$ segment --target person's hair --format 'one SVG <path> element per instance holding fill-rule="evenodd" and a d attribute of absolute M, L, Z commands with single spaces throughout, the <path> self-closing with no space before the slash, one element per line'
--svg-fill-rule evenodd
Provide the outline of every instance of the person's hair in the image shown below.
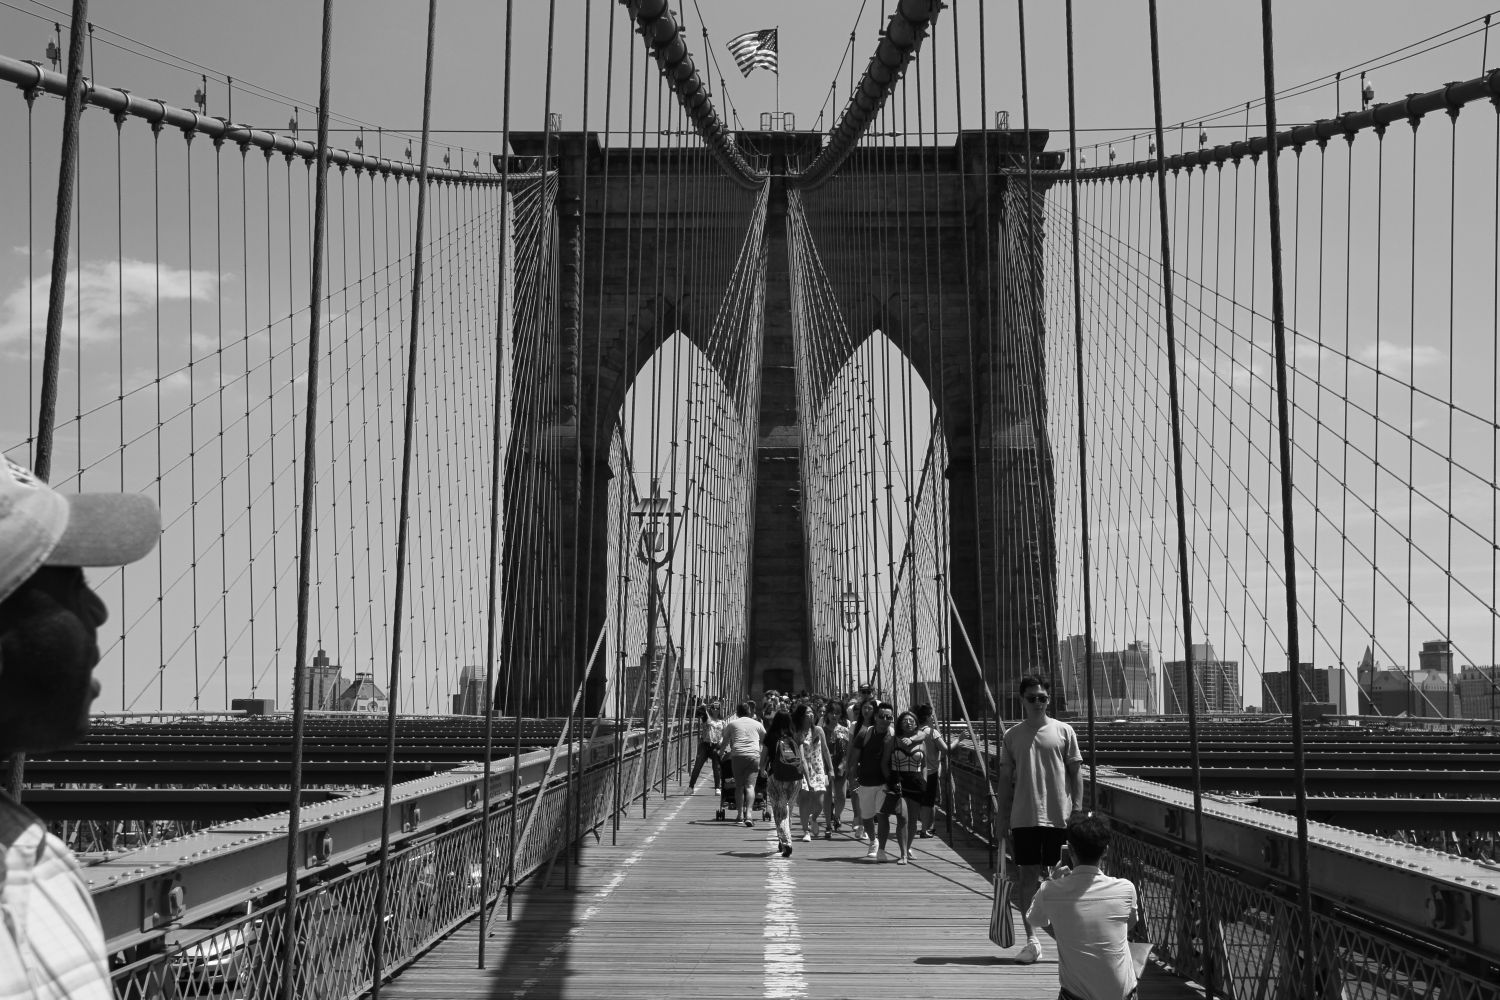
<path fill-rule="evenodd" d="M 754 713 L 755 707 L 753 703 L 748 701 L 743 701 L 737 707 L 737 716 L 746 717 L 750 716 Z"/>
<path fill-rule="evenodd" d="M 845 704 L 839 701 L 835 700 L 828 702 L 824 707 L 824 716 L 831 711 L 836 715 L 838 723 L 847 723 L 847 710 Z"/>
<path fill-rule="evenodd" d="M 919 725 L 925 724 L 932 719 L 934 713 L 931 704 L 920 704 L 914 710 L 915 716 Z"/>
<path fill-rule="evenodd" d="M 1038 687 L 1050 694 L 1051 685 L 1049 680 L 1032 675 L 1026 675 L 1021 678 L 1019 686 L 1019 693 L 1024 697 L 1029 687 Z"/>
<path fill-rule="evenodd" d="M 790 714 L 791 721 L 795 728 L 799 729 L 805 724 L 811 724 L 810 719 L 812 711 L 806 703 L 799 703 L 792 710 Z"/>
<path fill-rule="evenodd" d="M 864 700 L 861 704 L 859 710 L 862 721 L 867 708 L 872 716 L 879 710 L 879 703 L 872 698 Z"/>
<path fill-rule="evenodd" d="M 875 703 L 875 717 L 878 717 L 881 712 L 890 711 L 894 716 L 895 710 L 893 705 L 887 702 L 880 701 Z"/>
<path fill-rule="evenodd" d="M 709 705 L 708 710 L 707 709 L 710 718 L 717 720 L 722 719 L 722 711 L 720 706 L 716 703 Z"/>
<path fill-rule="evenodd" d="M 858 693 L 861 695 L 871 695 L 873 692 L 873 687 L 869 684 L 862 684 L 858 689 Z"/>
<path fill-rule="evenodd" d="M 767 747 L 774 749 L 778 741 L 783 737 L 792 738 L 792 725 L 790 715 L 784 711 L 779 711 L 774 714 L 767 726 L 764 742 Z"/>
<path fill-rule="evenodd" d="M 1103 816 L 1089 814 L 1070 821 L 1067 828 L 1067 837 L 1076 864 L 1096 865 L 1102 857 L 1111 842 L 1111 826 Z"/>
<path fill-rule="evenodd" d="M 893 728 L 899 733 L 901 724 L 903 718 L 911 718 L 914 729 L 919 727 L 919 723 L 916 713 L 910 710 L 903 710 L 897 714 L 893 722 Z"/>

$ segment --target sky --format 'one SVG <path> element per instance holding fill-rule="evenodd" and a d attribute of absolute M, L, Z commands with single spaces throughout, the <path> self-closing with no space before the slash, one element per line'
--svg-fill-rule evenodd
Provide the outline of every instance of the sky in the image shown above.
<path fill-rule="evenodd" d="M 305 136 L 314 126 L 321 5 L 277 0 L 250 4 L 220 0 L 93 0 L 89 12 L 96 33 L 87 59 L 96 81 L 189 108 L 204 80 L 207 113 L 281 132 L 296 118 Z M 804 128 L 828 125 L 873 49 L 889 0 L 685 0 L 683 12 L 695 57 L 706 72 L 722 115 L 752 126 L 779 103 Z M 517 3 L 511 45 L 511 129 L 538 130 L 548 109 L 561 116 L 564 130 L 586 127 L 620 140 L 639 120 L 626 108 L 632 52 L 637 73 L 651 72 L 630 42 L 621 6 L 611 0 Z M 331 97 L 335 144 L 350 147 L 362 127 L 366 151 L 400 157 L 421 122 L 422 51 L 427 5 L 413 0 L 344 0 L 335 5 Z M 1213 141 L 1231 140 L 1260 125 L 1259 109 L 1243 110 L 1263 89 L 1258 3 L 1160 3 L 1164 113 L 1167 123 L 1209 121 Z M 467 165 L 498 148 L 505 121 L 506 4 L 493 0 L 446 0 L 439 5 L 433 108 L 436 159 Z M 1304 2 L 1276 5 L 1277 81 L 1283 86 L 1323 78 L 1491 12 L 1484 3 Z M 1125 156 L 1145 153 L 1139 135 L 1151 126 L 1150 66 L 1145 2 L 1076 3 L 1079 140 L 1095 163 L 1113 141 Z M 1023 112 L 1014 2 L 985 2 L 981 34 L 977 2 L 958 0 L 942 15 L 932 50 L 941 56 L 938 132 L 979 127 L 981 116 L 1007 109 L 1016 128 Z M 1063 4 L 1032 2 L 1027 8 L 1029 90 L 1033 127 L 1053 130 L 1052 149 L 1061 146 L 1067 123 Z M 1478 75 L 1487 58 L 1485 32 L 1371 71 L 1378 100 Z M 16 345 L 27 327 L 24 265 L 14 253 L 0 260 L 0 351 L 6 360 L 0 438 L 7 450 L 25 434 L 17 415 Z M 0 2 L 0 55 L 42 60 L 58 10 L 29 0 Z M 735 33 L 774 26 L 781 28 L 781 75 L 739 76 L 723 46 Z M 1337 91 L 1328 85 L 1281 102 L 1283 124 L 1326 117 L 1357 104 L 1357 71 Z M 211 307 L 212 295 L 196 272 L 175 259 L 163 273 L 167 316 L 179 319 L 189 306 Z M 24 128 L 23 104 L 13 92 L 0 105 L 0 126 L 16 141 Z M 13 233 L 24 210 L 7 179 L 0 224 Z M 14 180 L 25 163 L 18 140 L 0 153 L 0 174 Z M 127 272 L 124 308 L 129 317 L 144 318 L 148 304 L 129 292 L 140 285 Z M 40 178 L 56 171 L 53 150 L 39 146 L 32 163 Z M 113 279 L 87 256 L 82 273 L 102 289 Z M 82 340 L 102 344 L 110 330 L 84 330 Z M 614 58 L 613 86 L 603 83 Z M 961 43 L 953 54 L 954 23 Z"/>

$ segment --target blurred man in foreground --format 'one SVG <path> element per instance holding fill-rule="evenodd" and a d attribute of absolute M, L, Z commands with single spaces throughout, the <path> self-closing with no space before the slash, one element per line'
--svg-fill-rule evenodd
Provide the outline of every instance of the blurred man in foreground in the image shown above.
<path fill-rule="evenodd" d="M 92 674 L 100 656 L 95 632 L 108 616 L 102 600 L 87 586 L 81 566 L 119 566 L 142 557 L 154 547 L 161 531 L 156 504 L 146 496 L 118 494 L 59 495 L 22 467 L 0 457 L 0 763 L 16 752 L 43 752 L 72 744 L 87 731 L 90 706 L 100 689 Z M 114 1000 L 103 939 L 96 913 L 71 852 L 39 819 L 0 790 L 0 853 L 4 866 L 0 890 L 0 1000 L 71 998 L 77 1000 Z"/>

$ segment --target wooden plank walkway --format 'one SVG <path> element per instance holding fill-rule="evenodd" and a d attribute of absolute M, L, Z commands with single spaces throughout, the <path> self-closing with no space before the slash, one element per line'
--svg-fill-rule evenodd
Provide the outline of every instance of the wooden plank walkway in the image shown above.
<path fill-rule="evenodd" d="M 865 848 L 845 831 L 830 841 L 796 842 L 792 859 L 778 857 L 772 824 L 759 821 L 753 829 L 713 820 L 718 794 L 703 786 L 694 795 L 677 786 L 664 801 L 658 793 L 643 820 L 638 803 L 612 848 L 607 827 L 600 845 L 589 841 L 566 889 L 560 869 L 553 872 L 550 885 L 526 884 L 516 894 L 513 921 L 493 920 L 485 970 L 476 968 L 477 920 L 466 923 L 381 990 L 388 1000 L 596 998 L 842 998 L 1056 998 L 1055 951 L 1033 966 L 1019 966 L 987 940 L 990 891 L 983 873 L 985 851 L 956 832 L 958 850 L 941 838 L 916 841 L 912 865 L 876 864 L 864 860 Z M 1201 992 L 1159 970 L 1149 970 L 1141 985 L 1142 1000 L 1201 997 Z"/>

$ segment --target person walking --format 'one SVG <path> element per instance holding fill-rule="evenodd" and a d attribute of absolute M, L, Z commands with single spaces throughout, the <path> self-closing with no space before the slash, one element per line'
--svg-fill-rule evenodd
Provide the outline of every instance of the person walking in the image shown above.
<path fill-rule="evenodd" d="M 780 852 L 783 857 L 790 857 L 792 853 L 790 822 L 792 809 L 797 802 L 804 772 L 800 744 L 793 730 L 792 719 L 788 713 L 779 711 L 774 715 L 764 738 L 762 766 L 768 773 L 766 798 L 775 827 Z"/>
<path fill-rule="evenodd" d="M 1005 733 L 1002 743 L 999 784 L 1001 838 L 1009 839 L 1018 871 L 1017 896 L 1028 941 L 1015 960 L 1028 965 L 1043 956 L 1042 945 L 1026 915 L 1039 886 L 1043 871 L 1059 864 L 1069 818 L 1082 807 L 1081 771 L 1082 755 L 1074 728 L 1049 716 L 1050 682 L 1030 675 L 1021 678 L 1020 691 L 1025 707 L 1025 718 Z"/>
<path fill-rule="evenodd" d="M 918 810 L 926 795 L 926 734 L 921 732 L 916 715 L 910 711 L 902 711 L 895 720 L 895 737 L 892 742 L 889 760 L 889 779 L 891 787 L 900 791 L 901 808 L 897 816 L 897 839 L 899 850 L 898 864 L 907 864 L 910 859 L 910 848 L 914 835 Z"/>
<path fill-rule="evenodd" d="M 846 757 L 846 777 L 850 792 L 856 837 L 862 843 L 869 839 L 861 800 L 858 794 L 859 780 L 852 767 L 853 759 Z M 850 736 L 851 747 L 865 729 L 873 724 L 878 704 L 873 698 L 865 697 L 855 703 L 851 715 L 853 720 Z M 868 689 L 867 685 L 862 688 L 863 692 Z"/>
<path fill-rule="evenodd" d="M 698 714 L 699 737 L 698 754 L 690 775 L 689 790 L 694 789 L 705 761 L 711 763 L 713 778 L 713 788 L 719 790 L 721 783 L 721 767 L 717 749 L 721 740 L 725 723 L 722 717 L 722 712 L 717 702 L 700 708 Z"/>
<path fill-rule="evenodd" d="M 720 753 L 728 755 L 731 775 L 736 784 L 735 790 L 738 813 L 736 821 L 747 827 L 754 827 L 751 817 L 756 782 L 761 764 L 762 746 L 766 730 L 754 716 L 756 708 L 753 702 L 745 701 L 738 705 L 736 718 L 725 724 L 719 743 Z"/>
<path fill-rule="evenodd" d="M 824 830 L 824 839 L 832 839 L 833 832 L 841 829 L 841 816 L 845 799 L 848 793 L 848 782 L 844 769 L 850 738 L 845 709 L 841 702 L 834 700 L 826 704 L 822 718 L 822 729 L 830 757 L 829 787 L 825 797 L 827 814 Z"/>
<path fill-rule="evenodd" d="M 1073 818 L 1066 831 L 1075 866 L 1071 871 L 1040 886 L 1026 915 L 1033 927 L 1047 928 L 1057 942 L 1060 988 L 1059 1000 L 1133 1000 L 1137 995 L 1137 975 L 1127 936 L 1139 917 L 1138 892 L 1129 880 L 1104 875 L 1099 867 L 1112 838 L 1110 825 L 1103 817 L 1091 815 Z"/>
<path fill-rule="evenodd" d="M 100 689 L 92 674 L 99 660 L 97 633 L 109 615 L 103 601 L 88 585 L 81 567 L 121 566 L 145 556 L 160 538 L 159 510 L 149 497 L 127 494 L 60 495 L 26 469 L 0 455 L 0 761 L 17 752 L 34 753 L 69 747 L 88 729 L 90 706 Z M 115 997 L 99 917 L 72 853 L 41 819 L 0 790 L 0 998 L 111 1000 Z"/>
<path fill-rule="evenodd" d="M 933 708 L 928 704 L 921 704 L 914 709 L 919 731 L 925 740 L 925 791 L 917 809 L 917 837 L 923 839 L 931 838 L 934 810 L 942 784 L 942 768 L 949 755 L 950 747 L 938 731 L 933 715 Z"/>
<path fill-rule="evenodd" d="M 858 813 L 868 840 L 867 860 L 883 863 L 888 860 L 886 847 L 889 836 L 889 815 L 881 812 L 889 771 L 889 761 L 893 740 L 892 727 L 895 717 L 894 707 L 882 701 L 876 705 L 873 722 L 851 739 L 847 768 L 856 783 L 855 792 Z"/>
<path fill-rule="evenodd" d="M 806 704 L 798 704 L 791 712 L 793 731 L 798 742 L 803 774 L 798 796 L 799 813 L 804 842 L 814 840 L 818 833 L 818 817 L 823 812 L 833 766 L 823 729 L 816 725 L 812 709 Z"/>

